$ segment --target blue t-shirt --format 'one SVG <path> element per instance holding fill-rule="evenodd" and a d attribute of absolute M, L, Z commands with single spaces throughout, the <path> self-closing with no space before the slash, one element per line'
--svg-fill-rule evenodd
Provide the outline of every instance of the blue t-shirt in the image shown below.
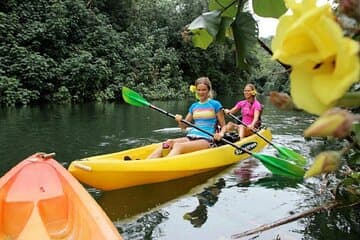
<path fill-rule="evenodd" d="M 215 132 L 216 127 L 217 123 L 217 119 L 216 114 L 223 108 L 220 102 L 216 100 L 210 99 L 209 100 L 203 103 L 197 102 L 193 103 L 189 108 L 189 112 L 192 116 L 195 125 L 200 128 L 212 134 L 216 133 Z M 191 128 L 187 135 L 187 136 L 192 137 L 197 137 L 209 139 L 213 139 L 211 138 L 213 137 L 200 131 L 194 128 Z"/>

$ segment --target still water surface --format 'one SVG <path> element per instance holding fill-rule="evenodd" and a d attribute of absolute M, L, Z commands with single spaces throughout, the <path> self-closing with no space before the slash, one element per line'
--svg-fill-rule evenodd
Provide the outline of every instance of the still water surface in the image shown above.
<path fill-rule="evenodd" d="M 322 199 L 318 194 L 319 182 L 315 179 L 299 182 L 273 176 L 255 159 L 251 158 L 242 162 L 223 169 L 173 181 L 105 192 L 92 188 L 86 188 L 103 208 L 119 230 L 124 239 L 170 239 L 230 239 L 231 235 L 254 228 L 303 211 L 321 203 Z M 1 175 L 26 157 L 36 152 L 56 152 L 56 159 L 66 167 L 73 160 L 95 155 L 115 152 L 156 142 L 181 135 L 172 119 L 148 108 L 139 108 L 125 104 L 100 104 L 92 103 L 75 105 L 50 105 L 16 108 L 0 108 L 0 171 Z M 257 235 L 257 239 L 335 239 L 357 239 L 357 234 L 345 223 L 336 218 L 340 215 L 335 213 L 331 215 L 321 214 L 281 226 Z M 266 103 L 263 118 L 264 124 L 272 129 L 274 142 L 298 151 L 309 159 L 312 147 L 316 146 L 317 142 L 305 142 L 301 135 L 304 129 L 313 121 L 312 117 L 300 112 L 286 112 L 278 110 Z M 156 105 L 170 112 L 185 114 L 190 101 L 152 102 Z M 220 98 L 224 106 L 228 108 L 232 107 L 234 99 Z M 263 153 L 276 154 L 274 149 L 267 147 Z"/>

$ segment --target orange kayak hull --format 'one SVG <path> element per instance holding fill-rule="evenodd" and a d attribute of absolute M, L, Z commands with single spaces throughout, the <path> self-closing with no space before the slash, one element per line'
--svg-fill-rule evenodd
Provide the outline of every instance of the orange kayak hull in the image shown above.
<path fill-rule="evenodd" d="M 49 155 L 41 153 L 37 153 L 22 161 L 8 172 L 4 176 L 0 178 L 0 239 L 18 239 L 24 240 L 37 239 L 46 240 L 59 239 L 63 240 L 68 239 L 80 239 L 95 240 L 108 239 L 121 240 L 121 236 L 109 218 L 93 198 L 73 176 L 61 165 Z"/>

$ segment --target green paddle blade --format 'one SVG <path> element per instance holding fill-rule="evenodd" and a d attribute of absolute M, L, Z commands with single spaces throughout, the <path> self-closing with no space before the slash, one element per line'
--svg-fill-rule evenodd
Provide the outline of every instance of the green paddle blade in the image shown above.
<path fill-rule="evenodd" d="M 139 107 L 146 106 L 150 106 L 151 104 L 145 99 L 136 92 L 126 87 L 122 87 L 122 96 L 125 102 L 126 102 L 132 105 L 137 106 L 141 106 Z"/>
<path fill-rule="evenodd" d="M 261 161 L 263 165 L 273 173 L 273 174 L 285 176 L 299 178 L 303 178 L 305 171 L 303 168 L 286 160 L 279 158 L 274 157 L 269 155 L 259 154 L 254 153 L 253 156 Z"/>
<path fill-rule="evenodd" d="M 280 157 L 291 161 L 293 162 L 297 165 L 301 166 L 305 166 L 307 162 L 307 160 L 301 155 L 293 150 L 290 149 L 285 147 L 276 145 L 275 147 L 278 151 L 280 155 Z"/>

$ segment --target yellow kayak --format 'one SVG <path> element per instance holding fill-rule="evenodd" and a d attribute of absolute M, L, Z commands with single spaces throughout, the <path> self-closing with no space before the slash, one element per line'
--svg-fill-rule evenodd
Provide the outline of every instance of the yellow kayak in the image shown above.
<path fill-rule="evenodd" d="M 248 153 L 240 153 L 233 147 L 229 145 L 224 145 L 212 148 L 175 156 L 152 159 L 145 159 L 160 143 L 158 143 L 110 154 L 100 155 L 86 158 L 72 162 L 68 169 L 73 176 L 83 183 L 101 190 L 111 190 L 152 183 L 161 182 L 197 174 L 236 163 L 249 157 Z M 261 151 L 267 144 L 264 140 L 254 134 L 234 144 L 247 149 L 254 153 Z M 270 142 L 272 137 L 270 129 L 262 129 L 259 133 Z M 123 160 L 129 157 L 133 160 Z"/>
<path fill-rule="evenodd" d="M 0 180 L 0 239 L 9 240 L 85 240 L 121 240 L 121 236 L 109 218 L 93 198 L 83 187 L 63 166 L 53 159 L 51 154 L 36 153 L 22 161 L 3 176 Z"/>

